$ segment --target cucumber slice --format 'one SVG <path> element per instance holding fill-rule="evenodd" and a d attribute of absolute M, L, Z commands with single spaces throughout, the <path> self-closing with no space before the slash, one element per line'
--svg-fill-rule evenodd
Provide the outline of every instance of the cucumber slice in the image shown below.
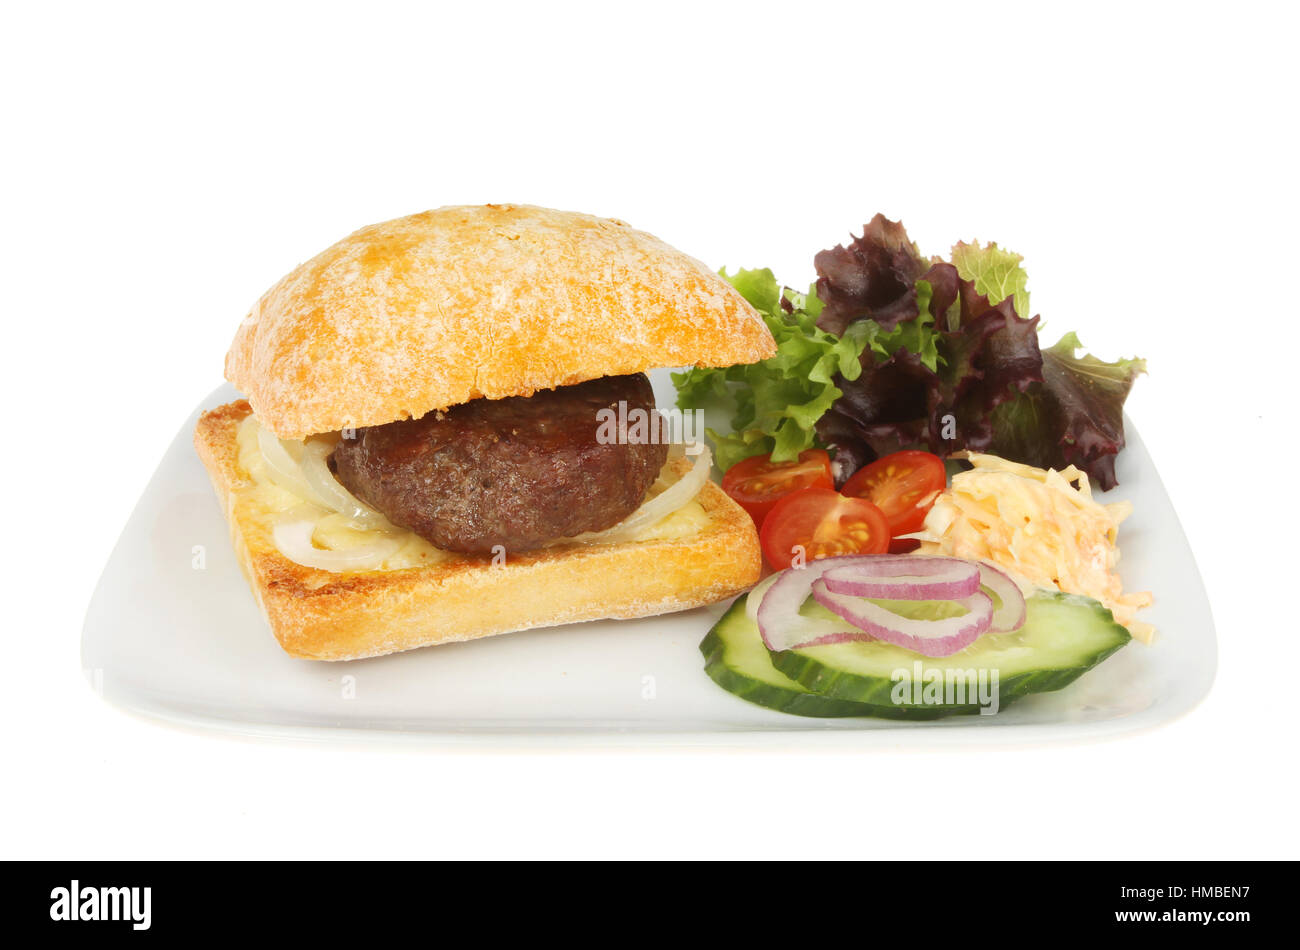
<path fill-rule="evenodd" d="M 832 644 L 770 654 L 775 668 L 809 690 L 830 698 L 876 705 L 894 705 L 895 671 L 910 671 L 912 684 L 923 684 L 936 677 L 943 684 L 961 674 L 998 672 L 998 708 L 1032 693 L 1060 690 L 1128 643 L 1131 636 L 1099 602 L 1078 595 L 1041 591 L 1026 600 L 1027 615 L 1024 626 L 1012 633 L 983 635 L 966 649 L 947 657 L 929 658 L 881 641 Z M 978 703 L 937 701 L 913 702 L 916 690 L 909 690 L 902 706 L 942 714 L 978 712 Z"/>
<path fill-rule="evenodd" d="M 722 688 L 747 701 L 772 709 L 797 715 L 831 718 L 888 715 L 895 711 L 891 708 L 882 710 L 862 704 L 816 695 L 775 669 L 757 626 L 746 614 L 747 595 L 741 595 L 701 642 L 700 649 L 706 659 L 705 672 Z"/>
<path fill-rule="evenodd" d="M 746 595 L 739 598 L 700 643 L 708 675 L 724 689 L 748 701 L 783 712 L 816 717 L 870 717 L 922 720 L 980 712 L 980 702 L 913 702 L 910 689 L 904 702 L 894 702 L 895 670 L 905 670 L 915 676 L 919 662 L 920 684 L 930 675 L 997 669 L 999 709 L 1030 693 L 1060 689 L 1122 647 L 1131 637 L 1098 602 L 1074 595 L 1040 592 L 1027 600 L 1027 623 L 1015 633 L 985 635 L 961 652 L 945 658 L 929 658 L 880 641 L 833 644 L 775 653 L 766 649 L 755 623 L 746 616 Z M 948 605 L 940 602 L 911 605 L 919 615 L 942 614 Z M 889 606 L 902 612 L 906 603 L 897 601 Z M 805 611 L 823 610 L 810 601 Z"/>

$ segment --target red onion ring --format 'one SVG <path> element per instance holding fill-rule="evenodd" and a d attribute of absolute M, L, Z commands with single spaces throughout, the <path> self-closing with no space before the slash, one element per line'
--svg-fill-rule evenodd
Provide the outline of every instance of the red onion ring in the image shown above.
<path fill-rule="evenodd" d="M 955 558 L 915 555 L 854 555 L 822 559 L 775 575 L 758 593 L 762 597 L 752 610 L 765 644 L 774 651 L 854 640 L 883 640 L 927 656 L 946 656 L 963 649 L 984 633 L 1010 632 L 1025 622 L 1026 606 L 1019 586 L 1006 574 L 990 565 Z M 915 600 L 947 600 L 965 608 L 966 614 L 940 620 L 912 620 L 874 603 L 870 599 Z M 817 602 L 837 615 L 837 620 L 805 617 L 799 610 L 810 594 Z M 1001 602 L 995 611 L 993 599 L 979 588 L 989 589 Z"/>
<path fill-rule="evenodd" d="M 885 641 L 929 657 L 949 656 L 968 646 L 989 629 L 993 614 L 993 602 L 989 596 L 981 592 L 953 601 L 968 610 L 965 614 L 938 620 L 922 620 L 903 617 L 866 599 L 831 592 L 823 579 L 818 579 L 811 584 L 812 594 L 819 604 L 834 612 L 873 638 Z"/>
<path fill-rule="evenodd" d="M 878 555 L 842 556 L 811 561 L 801 568 L 791 568 L 779 573 L 763 595 L 756 617 L 762 639 L 769 650 L 778 651 L 819 644 L 839 642 L 852 639 L 872 639 L 870 635 L 848 623 L 805 617 L 799 611 L 810 592 L 811 585 L 827 571 L 836 567 L 854 565 L 886 556 Z"/>
<path fill-rule="evenodd" d="M 835 567 L 825 572 L 823 578 L 826 588 L 834 593 L 869 598 L 904 600 L 957 600 L 980 592 L 981 573 L 977 564 L 952 558 L 915 555 L 904 561 L 873 562 L 859 565 Z"/>
<path fill-rule="evenodd" d="M 993 615 L 989 632 L 994 633 L 1011 632 L 1023 626 L 1026 620 L 1026 603 L 1022 592 L 1018 584 L 1002 571 L 984 562 L 978 562 L 981 585 L 994 593 L 1001 602 Z"/>

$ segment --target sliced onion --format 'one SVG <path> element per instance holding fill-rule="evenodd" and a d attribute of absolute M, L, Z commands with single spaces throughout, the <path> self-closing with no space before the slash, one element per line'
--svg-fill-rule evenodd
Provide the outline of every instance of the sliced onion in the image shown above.
<path fill-rule="evenodd" d="M 695 498 L 708 480 L 712 464 L 711 454 L 707 447 L 701 445 L 692 467 L 688 472 L 660 494 L 646 502 L 621 522 L 604 531 L 584 533 L 573 538 L 559 539 L 556 543 L 567 543 L 575 541 L 586 543 L 609 543 L 632 539 L 639 531 L 654 524 L 683 507 Z"/>
<path fill-rule="evenodd" d="M 989 630 L 993 614 L 993 603 L 989 595 L 979 592 L 953 602 L 965 608 L 967 612 L 958 616 L 937 620 L 916 619 L 903 617 L 866 599 L 832 592 L 821 578 L 811 585 L 812 595 L 819 604 L 834 612 L 854 626 L 872 637 L 930 657 L 945 657 L 957 652 L 974 642 L 981 634 Z"/>
<path fill-rule="evenodd" d="M 276 485 L 306 501 L 325 507 L 330 507 L 322 497 L 317 495 L 303 473 L 302 468 L 298 460 L 291 455 L 285 443 L 264 427 L 259 424 L 257 434 L 258 446 L 262 456 L 266 463 L 268 474 Z"/>
<path fill-rule="evenodd" d="M 1025 621 L 1025 602 L 1021 590 L 1011 578 L 991 565 L 954 558 L 917 555 L 858 555 L 821 559 L 777 574 L 752 591 L 745 610 L 757 624 L 766 646 L 775 651 L 853 640 L 882 640 L 927 656 L 946 656 L 960 651 L 984 633 L 1017 630 Z M 937 620 L 910 619 L 876 603 L 872 599 L 939 600 L 955 603 L 965 611 L 959 616 Z M 838 616 L 836 620 L 806 617 L 799 612 L 809 595 Z M 995 612 L 992 597 L 981 589 L 982 585 L 1002 601 Z"/>
<path fill-rule="evenodd" d="M 386 517 L 358 499 L 342 485 L 330 470 L 326 460 L 332 449 L 328 444 L 313 440 L 304 446 L 301 463 L 301 471 L 312 492 L 323 501 L 326 507 L 340 514 L 362 529 L 392 532 L 396 530 Z"/>
<path fill-rule="evenodd" d="M 993 633 L 1009 632 L 1020 629 L 1026 621 L 1026 604 L 1024 596 L 1018 584 L 1004 572 L 984 562 L 978 562 L 981 583 L 1000 599 L 1001 603 L 993 614 L 989 631 Z"/>
<path fill-rule="evenodd" d="M 981 574 L 977 564 L 953 558 L 916 555 L 897 559 L 880 559 L 849 567 L 836 567 L 826 572 L 823 579 L 827 589 L 834 593 L 861 597 L 903 600 L 953 600 L 971 596 L 979 591 Z"/>
<path fill-rule="evenodd" d="M 287 557 L 300 565 L 335 572 L 379 569 L 386 559 L 396 553 L 403 543 L 401 539 L 384 537 L 373 542 L 344 550 L 328 550 L 317 548 L 311 543 L 315 530 L 315 520 L 310 518 L 294 518 L 280 521 L 273 527 L 273 539 L 276 547 Z"/>
<path fill-rule="evenodd" d="M 274 483 L 305 501 L 341 514 L 360 529 L 392 533 L 399 531 L 382 514 L 359 500 L 343 486 L 329 469 L 327 459 L 332 449 L 328 443 L 319 440 L 297 443 L 280 439 L 259 424 L 257 435 L 259 449 L 266 463 L 269 476 Z"/>
<path fill-rule="evenodd" d="M 799 611 L 811 592 L 812 585 L 829 570 L 843 566 L 855 566 L 875 559 L 878 555 L 851 555 L 814 560 L 801 568 L 790 568 L 776 575 L 776 579 L 767 589 L 757 610 L 756 619 L 763 641 L 770 650 L 779 651 L 856 639 L 874 639 L 868 633 L 850 623 L 803 616 Z"/>

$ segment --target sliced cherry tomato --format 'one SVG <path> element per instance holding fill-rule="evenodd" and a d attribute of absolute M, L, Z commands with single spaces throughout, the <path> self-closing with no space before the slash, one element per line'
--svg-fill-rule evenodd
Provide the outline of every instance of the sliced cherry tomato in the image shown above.
<path fill-rule="evenodd" d="M 793 491 L 809 487 L 834 488 L 828 452 L 818 449 L 807 449 L 794 462 L 772 463 L 769 454 L 751 457 L 737 463 L 727 470 L 722 479 L 722 489 L 749 513 L 758 527 L 778 501 Z"/>
<path fill-rule="evenodd" d="M 885 516 L 877 506 L 863 499 L 847 497 L 831 489 L 816 487 L 792 492 L 777 502 L 764 521 L 760 534 L 761 547 L 772 567 L 779 570 L 790 567 L 799 554 L 804 562 L 844 554 L 873 554 L 886 552 L 890 541 L 889 527 Z"/>
<path fill-rule="evenodd" d="M 841 490 L 846 495 L 868 499 L 884 512 L 893 536 L 915 532 L 922 528 L 926 515 L 936 499 L 946 486 L 946 473 L 943 460 L 930 453 L 917 450 L 905 450 L 885 456 L 861 469 L 851 477 Z"/>

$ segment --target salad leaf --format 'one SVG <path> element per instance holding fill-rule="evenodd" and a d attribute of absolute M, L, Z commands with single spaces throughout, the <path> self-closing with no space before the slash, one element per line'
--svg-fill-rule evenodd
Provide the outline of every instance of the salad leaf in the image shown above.
<path fill-rule="evenodd" d="M 837 485 L 873 458 L 910 446 L 923 446 L 943 456 L 966 448 L 1044 467 L 1079 466 L 1104 490 L 1114 486 L 1114 457 L 1124 446 L 1122 408 L 1132 384 L 1146 366 L 1139 358 L 1106 363 L 1090 355 L 1075 356 L 1080 344 L 1072 333 L 1044 351 L 1039 344 L 1040 317 L 1027 318 L 1030 294 L 1022 257 L 993 243 L 957 243 L 949 261 L 925 260 L 899 223 L 877 214 L 850 243 L 815 255 L 817 281 L 806 295 L 783 290 L 770 270 L 743 270 L 727 278 L 763 316 L 778 343 L 777 355 L 759 364 L 676 373 L 680 405 L 687 409 L 720 399 L 733 406 L 733 434 L 709 433 L 717 445 L 719 464 L 725 468 L 748 456 L 771 451 L 774 461 L 789 461 L 814 444 L 831 448 Z"/>
<path fill-rule="evenodd" d="M 766 315 L 777 314 L 783 293 L 781 286 L 770 269 L 739 270 L 734 276 L 727 275 L 724 267 L 721 273 L 744 298 L 756 309 Z"/>
<path fill-rule="evenodd" d="M 1075 463 L 1103 489 L 1115 486 L 1114 457 L 1124 446 L 1122 407 L 1133 382 L 1146 366 L 1140 359 L 1107 363 L 1091 356 L 1075 357 L 1079 342 L 1072 333 L 1047 350 L 1039 350 L 1039 317 L 1025 319 L 1030 300 L 1022 256 L 992 243 L 955 244 L 950 263 L 936 262 L 914 281 L 917 315 L 900 317 L 889 332 L 891 341 L 908 340 L 891 348 L 875 332 L 868 355 L 876 360 L 853 381 L 837 381 L 845 392 L 817 426 L 821 440 L 834 448 L 837 481 L 870 459 L 915 444 L 944 455 L 963 449 L 990 452 L 1030 464 L 1059 468 Z M 835 276 L 839 287 L 868 287 L 880 278 L 877 262 L 884 251 L 867 252 L 860 246 L 887 238 L 892 247 L 910 246 L 900 224 L 883 227 L 877 219 L 854 244 L 861 273 L 848 275 L 845 249 L 822 253 L 841 265 Z"/>
<path fill-rule="evenodd" d="M 840 383 L 845 392 L 831 413 L 845 417 L 852 432 L 869 446 L 874 457 L 920 443 L 940 455 L 966 448 L 989 451 L 993 436 L 991 412 L 1042 379 L 1036 331 L 1037 320 L 1019 319 L 1008 297 L 995 306 L 968 281 L 963 281 L 952 264 L 936 263 L 917 284 L 924 310 L 914 322 L 928 329 L 927 347 L 940 355 L 936 361 L 927 360 L 925 349 L 901 348 L 883 362 L 865 368 L 856 381 Z M 833 432 L 841 436 L 834 443 L 837 450 L 845 446 L 845 422 L 831 418 L 821 428 L 827 442 Z"/>
<path fill-rule="evenodd" d="M 817 273 L 816 294 L 825 305 L 817 324 L 820 328 L 838 335 L 843 334 L 849 325 L 861 320 L 872 320 L 885 330 L 892 330 L 900 321 L 914 319 L 919 314 L 915 283 L 927 265 L 899 222 L 888 221 L 882 214 L 877 214 L 864 228 L 863 235 L 848 244 L 820 252 L 813 261 Z"/>
<path fill-rule="evenodd" d="M 695 368 L 673 375 L 680 408 L 701 408 L 713 402 L 731 406 L 733 435 L 708 432 L 716 447 L 717 464 L 724 469 L 747 457 L 770 452 L 775 461 L 790 461 L 815 444 L 815 424 L 843 393 L 835 381 L 856 379 L 862 369 L 859 358 L 868 344 L 870 329 L 864 325 L 840 336 L 820 330 L 816 321 L 823 308 L 816 295 L 783 291 L 770 270 L 740 270 L 734 275 L 722 274 L 762 316 L 777 343 L 776 355 L 759 363 L 721 368 Z"/>
<path fill-rule="evenodd" d="M 1135 358 L 1106 362 L 1088 354 L 1078 357 L 1075 353 L 1083 346 L 1072 331 L 1043 353 L 1043 383 L 1001 407 L 992 416 L 993 443 L 1004 456 L 1041 467 L 1062 468 L 1073 463 L 1106 491 L 1115 485 L 1114 460 L 1124 446 L 1123 405 L 1138 375 L 1146 372 L 1145 360 Z"/>
<path fill-rule="evenodd" d="M 836 485 L 840 486 L 859 468 L 878 457 L 897 450 L 903 446 L 925 442 L 929 417 L 929 396 L 937 375 L 924 365 L 919 357 L 905 349 L 901 349 L 884 362 L 876 362 L 868 352 L 862 359 L 862 374 L 851 384 L 845 382 L 843 395 L 818 422 L 816 432 L 821 443 L 833 448 L 832 470 Z"/>
<path fill-rule="evenodd" d="M 904 350 L 919 357 L 922 364 L 932 372 L 937 372 L 940 364 L 943 360 L 938 348 L 939 335 L 935 325 L 936 321 L 930 309 L 934 289 L 928 280 L 920 279 L 915 284 L 918 314 L 916 318 L 900 322 L 890 331 L 881 330 L 875 322 L 864 323 L 871 351 L 880 358 L 887 359 Z"/>
<path fill-rule="evenodd" d="M 976 291 L 994 301 L 1000 301 L 1012 296 L 1016 313 L 1023 315 L 1029 313 L 1029 293 L 1027 289 L 1027 274 L 1022 266 L 1023 256 L 1000 248 L 993 241 L 983 248 L 977 240 L 969 244 L 961 241 L 952 247 L 951 259 L 962 279 L 972 281 Z"/>

